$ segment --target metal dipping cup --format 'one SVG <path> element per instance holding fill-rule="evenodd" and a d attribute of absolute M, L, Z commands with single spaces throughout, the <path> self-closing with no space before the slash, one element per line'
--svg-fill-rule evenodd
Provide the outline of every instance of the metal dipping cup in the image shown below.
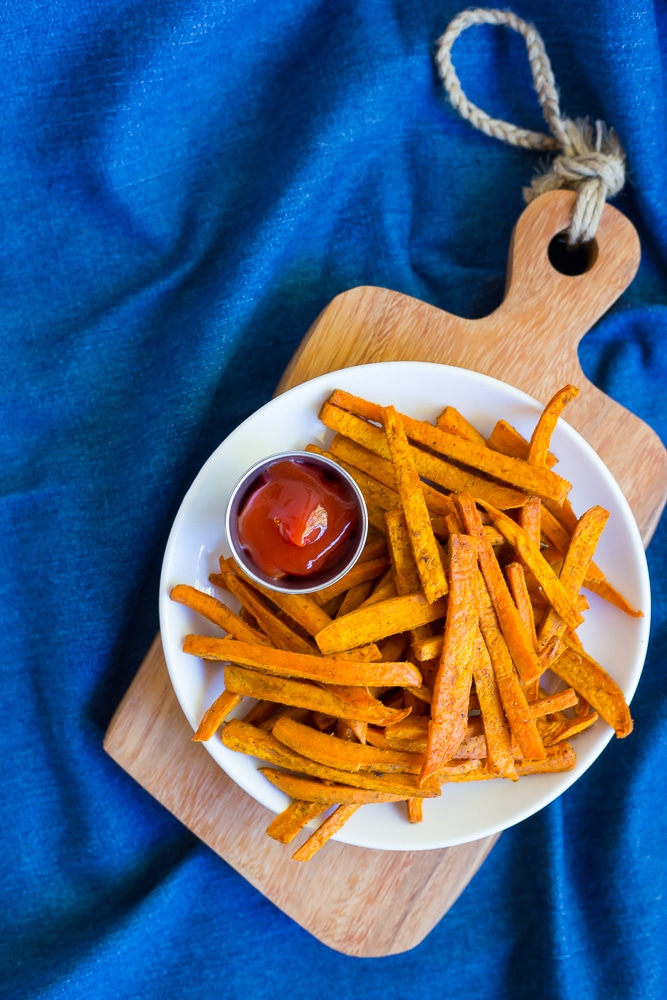
<path fill-rule="evenodd" d="M 267 457 L 248 469 L 234 487 L 228 502 L 225 517 L 225 528 L 228 542 L 234 559 L 251 579 L 267 589 L 288 594 L 308 594 L 322 589 L 338 581 L 354 566 L 362 552 L 368 534 L 368 513 L 364 499 L 354 479 L 343 469 L 329 458 L 305 451 L 289 451 Z M 333 562 L 325 568 L 306 576 L 289 575 L 278 579 L 263 573 L 254 563 L 249 554 L 241 545 L 238 537 L 237 522 L 238 516 L 246 500 L 256 487 L 265 469 L 278 462 L 286 460 L 301 460 L 305 464 L 319 467 L 344 486 L 356 503 L 358 515 L 357 524 L 343 544 Z"/>

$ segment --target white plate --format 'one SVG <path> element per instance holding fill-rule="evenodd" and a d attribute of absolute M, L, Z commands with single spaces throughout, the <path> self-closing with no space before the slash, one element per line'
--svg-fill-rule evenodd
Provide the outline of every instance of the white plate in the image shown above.
<path fill-rule="evenodd" d="M 206 663 L 181 651 L 186 633 L 221 634 L 197 615 L 169 599 L 171 587 L 185 582 L 213 594 L 208 575 L 217 571 L 219 554 L 229 555 L 223 528 L 225 506 L 231 489 L 244 470 L 263 457 L 289 448 L 300 449 L 310 442 L 326 443 L 331 435 L 318 421 L 319 406 L 338 387 L 419 418 L 433 419 L 446 404 L 456 407 L 486 436 L 498 418 L 505 418 L 528 438 L 543 407 L 527 395 L 495 379 L 463 369 L 418 362 L 388 362 L 355 367 L 327 374 L 285 392 L 254 413 L 219 446 L 199 473 L 183 501 L 167 543 L 160 585 L 160 623 L 165 656 L 174 691 L 193 730 L 206 709 L 223 689 L 223 665 Z M 560 460 L 556 470 L 574 485 L 569 497 L 577 514 L 599 503 L 611 513 L 596 554 L 596 563 L 632 604 L 644 610 L 644 618 L 633 619 L 588 592 L 590 607 L 579 633 L 588 652 L 602 663 L 630 700 L 637 686 L 646 653 L 650 620 L 649 578 L 642 541 L 625 497 L 599 456 L 576 431 L 560 419 L 552 440 L 552 449 Z M 437 849 L 473 841 L 512 826 L 550 803 L 587 770 L 611 739 L 612 730 L 601 720 L 574 740 L 578 762 L 570 773 L 528 776 L 517 782 L 502 780 L 444 786 L 441 797 L 424 802 L 424 821 L 410 825 L 401 804 L 364 805 L 335 838 L 352 845 L 389 850 Z M 226 749 L 217 735 L 205 744 L 214 759 L 244 790 L 273 812 L 281 811 L 289 800 L 257 772 L 257 760 Z"/>

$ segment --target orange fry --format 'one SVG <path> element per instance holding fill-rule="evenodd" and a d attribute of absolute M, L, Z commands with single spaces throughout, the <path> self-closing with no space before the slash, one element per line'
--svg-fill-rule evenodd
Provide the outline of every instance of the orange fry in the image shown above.
<path fill-rule="evenodd" d="M 551 437 L 557 422 L 566 405 L 579 394 L 579 389 L 572 385 L 566 385 L 555 393 L 544 409 L 535 427 L 529 444 L 528 461 L 539 467 L 547 467 L 547 459 Z"/>
<path fill-rule="evenodd" d="M 309 821 L 315 818 L 327 809 L 328 805 L 322 802 L 294 800 L 280 813 L 272 821 L 266 831 L 269 836 L 281 843 L 290 843 Z"/>
<path fill-rule="evenodd" d="M 446 597 L 430 605 L 422 594 L 412 594 L 392 598 L 365 608 L 361 608 L 339 619 L 333 621 L 314 637 L 323 655 L 332 654 L 370 642 L 374 642 L 397 632 L 403 632 L 409 629 L 444 617 L 447 605 Z"/>
<path fill-rule="evenodd" d="M 468 535 L 453 534 L 450 539 L 449 594 L 443 649 L 434 687 L 426 755 L 420 774 L 420 781 L 424 782 L 448 761 L 465 736 L 474 657 L 476 648 L 478 611 L 475 596 L 475 583 L 477 568 L 477 543 Z"/>
<path fill-rule="evenodd" d="M 633 722 L 622 690 L 600 665 L 583 651 L 569 646 L 551 666 L 551 670 L 582 696 L 592 707 L 614 730 L 619 738 L 627 737 L 633 729 Z"/>
<path fill-rule="evenodd" d="M 221 601 L 191 586 L 180 584 L 172 589 L 170 595 L 171 599 L 190 608 L 218 626 L 230 635 L 245 641 L 266 644 L 270 641 L 261 633 L 251 627 Z"/>
<path fill-rule="evenodd" d="M 378 802 L 393 802 L 406 800 L 404 795 L 329 783 L 324 783 L 319 779 L 307 778 L 260 766 L 259 771 L 276 787 L 291 797 L 305 801 L 319 802 L 328 805 L 348 803 L 364 804 Z"/>
<path fill-rule="evenodd" d="M 529 632 L 525 627 L 508 589 L 494 551 L 485 536 L 482 523 L 474 501 L 470 496 L 461 494 L 456 497 L 456 503 L 466 530 L 479 541 L 479 565 L 499 620 L 503 635 L 523 682 L 526 683 L 540 675 L 540 664 Z"/>
<path fill-rule="evenodd" d="M 372 771 L 376 773 L 390 773 L 394 772 L 419 773 L 421 762 L 419 755 L 402 753 L 394 750 L 384 750 L 317 732 L 311 728 L 289 719 L 278 720 L 273 730 L 274 736 L 295 751 L 321 763 L 347 771 Z"/>
<path fill-rule="evenodd" d="M 304 842 L 292 856 L 293 860 L 302 861 L 310 860 L 317 851 L 321 849 L 324 845 L 345 823 L 360 806 L 356 804 L 339 805 L 324 821 L 320 827 Z"/>
<path fill-rule="evenodd" d="M 570 628 L 576 629 L 583 622 L 583 617 L 576 607 L 572 597 L 563 585 L 537 547 L 519 525 L 503 512 L 492 508 L 488 503 L 481 502 L 492 518 L 495 525 L 514 548 L 524 564 L 528 566 L 542 588 L 554 609 Z"/>
<path fill-rule="evenodd" d="M 193 741 L 204 742 L 211 738 L 228 715 L 240 704 L 243 699 L 242 695 L 225 690 L 212 704 L 205 713 L 193 737 Z"/>
<path fill-rule="evenodd" d="M 225 667 L 225 687 L 234 693 L 322 713 L 335 718 L 362 720 L 380 726 L 384 726 L 404 718 L 409 710 L 389 707 L 365 692 L 365 702 L 359 703 L 356 699 L 346 697 L 344 686 L 332 690 L 310 682 L 281 677 L 230 665 Z"/>
<path fill-rule="evenodd" d="M 433 603 L 447 593 L 447 584 L 438 546 L 432 528 L 429 515 L 421 488 L 421 482 L 401 420 L 394 407 L 390 406 L 381 409 L 381 417 L 395 471 L 397 488 L 408 529 L 411 546 L 424 593 L 429 603 Z"/>
<path fill-rule="evenodd" d="M 193 635 L 187 635 L 182 650 L 205 659 L 230 662 L 280 676 L 317 681 L 325 683 L 357 686 L 388 686 L 404 684 L 421 685 L 421 676 L 417 668 L 408 663 L 380 663 L 372 661 L 355 661 L 314 655 L 291 653 L 269 647 L 245 643 L 232 639 Z"/>
<path fill-rule="evenodd" d="M 488 651 L 481 637 L 475 648 L 475 655 L 472 666 L 476 692 L 479 700 L 481 715 L 483 719 L 486 749 L 489 770 L 511 780 L 517 780 L 510 733 L 504 712 L 502 701 Z"/>

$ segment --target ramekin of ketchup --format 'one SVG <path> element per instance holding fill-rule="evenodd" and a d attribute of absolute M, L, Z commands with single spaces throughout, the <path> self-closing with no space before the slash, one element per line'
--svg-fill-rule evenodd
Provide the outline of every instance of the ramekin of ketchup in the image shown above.
<path fill-rule="evenodd" d="M 271 456 L 251 467 L 234 487 L 226 511 L 227 538 L 234 558 L 251 578 L 270 589 L 292 593 L 310 593 L 329 585 L 342 577 L 357 561 L 365 543 L 368 527 L 367 510 L 361 493 L 353 478 L 343 469 L 327 457 L 304 451 L 294 451 Z"/>

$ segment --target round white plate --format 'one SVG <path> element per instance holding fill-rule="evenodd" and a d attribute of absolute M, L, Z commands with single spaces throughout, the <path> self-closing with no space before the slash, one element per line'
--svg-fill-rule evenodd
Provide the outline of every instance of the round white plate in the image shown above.
<path fill-rule="evenodd" d="M 223 689 L 224 665 L 209 664 L 181 651 L 186 633 L 221 634 L 215 627 L 168 597 L 176 583 L 187 583 L 224 599 L 209 583 L 209 573 L 218 571 L 219 554 L 230 555 L 224 535 L 224 510 L 232 488 L 245 469 L 265 456 L 288 449 L 301 449 L 310 442 L 326 444 L 332 435 L 318 420 L 319 407 L 337 387 L 419 418 L 433 420 L 446 404 L 458 408 L 486 437 L 498 419 L 505 418 L 528 438 L 543 407 L 527 395 L 495 379 L 463 369 L 421 362 L 390 362 L 354 367 L 321 376 L 279 395 L 247 419 L 218 447 L 199 473 L 183 501 L 167 543 L 160 585 L 160 624 L 166 662 L 177 697 L 194 731 L 206 709 Z M 577 514 L 598 503 L 611 512 L 594 560 L 633 606 L 643 609 L 644 618 L 631 618 L 587 591 L 590 607 L 578 632 L 588 652 L 606 668 L 630 700 L 637 686 L 646 653 L 650 620 L 650 589 L 645 555 L 639 532 L 624 495 L 598 455 L 576 431 L 560 419 L 552 439 L 552 451 L 559 457 L 558 472 L 574 485 L 569 497 Z M 409 824 L 403 804 L 364 805 L 335 837 L 342 842 L 375 849 L 414 850 L 444 848 L 486 837 L 516 824 L 550 803 L 588 769 L 612 737 L 612 730 L 601 720 L 574 740 L 578 761 L 572 772 L 529 776 L 515 782 L 503 780 L 445 785 L 439 798 L 425 801 L 423 823 Z M 214 759 L 247 793 L 276 813 L 290 801 L 257 771 L 258 760 L 226 749 L 217 735 L 205 744 Z"/>

